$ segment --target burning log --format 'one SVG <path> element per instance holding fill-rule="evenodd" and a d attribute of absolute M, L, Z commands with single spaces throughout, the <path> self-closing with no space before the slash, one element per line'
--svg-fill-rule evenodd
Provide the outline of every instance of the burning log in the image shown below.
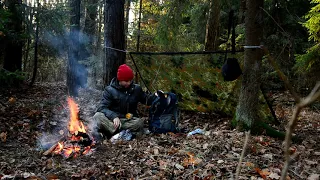
<path fill-rule="evenodd" d="M 83 146 L 88 146 L 92 145 L 93 142 L 92 141 L 90 137 L 87 133 L 79 132 L 78 132 L 76 136 L 75 134 L 76 140 L 71 140 L 71 143 L 77 143 Z"/>
<path fill-rule="evenodd" d="M 68 98 L 68 102 L 70 109 L 70 115 L 71 115 L 68 128 L 69 132 L 67 136 L 62 138 L 42 154 L 46 156 L 52 154 L 59 154 L 63 155 L 67 159 L 75 157 L 82 155 L 87 154 L 93 150 L 91 148 L 94 144 L 94 140 L 86 133 L 86 129 L 82 122 L 79 120 L 78 115 L 78 107 L 76 103 L 70 98 Z"/>
<path fill-rule="evenodd" d="M 57 144 L 61 141 L 64 141 L 65 139 L 65 137 L 61 137 L 63 138 L 60 138 L 58 142 L 53 145 L 47 150 L 43 153 L 44 156 L 48 156 L 48 155 L 52 154 L 52 153 L 56 148 L 59 144 Z"/>
<path fill-rule="evenodd" d="M 83 133 L 81 132 L 76 135 L 77 136 L 73 135 L 69 136 L 67 140 L 65 137 L 61 138 L 58 142 L 53 145 L 47 150 L 42 154 L 45 156 L 56 154 L 60 154 L 64 156 L 65 158 L 69 159 L 69 158 L 87 154 L 92 150 L 91 148 L 94 144 L 94 142 L 87 133 Z"/>

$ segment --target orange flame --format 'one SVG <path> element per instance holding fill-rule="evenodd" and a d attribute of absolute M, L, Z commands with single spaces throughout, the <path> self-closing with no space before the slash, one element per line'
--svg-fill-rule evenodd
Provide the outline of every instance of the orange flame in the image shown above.
<path fill-rule="evenodd" d="M 69 148 L 65 148 L 63 153 L 66 158 L 68 158 L 71 154 L 72 152 L 73 154 L 74 150 L 72 147 L 67 147 Z"/>
<path fill-rule="evenodd" d="M 59 142 L 58 143 L 58 144 L 55 149 L 54 153 L 58 154 L 59 153 L 61 152 L 63 148 L 63 144 Z"/>
<path fill-rule="evenodd" d="M 68 102 L 70 110 L 70 116 L 71 114 L 69 125 L 69 133 L 77 135 L 79 131 L 80 132 L 86 133 L 85 127 L 82 122 L 79 121 L 78 114 L 79 111 L 78 106 L 71 97 L 68 97 Z"/>
<path fill-rule="evenodd" d="M 86 133 L 85 127 L 84 125 L 79 119 L 78 115 L 79 111 L 78 106 L 75 102 L 71 97 L 67 97 L 69 98 L 67 99 L 70 111 L 69 130 L 71 137 L 69 137 L 69 140 L 71 140 L 71 144 L 67 142 L 66 144 L 63 142 L 58 142 L 58 143 L 55 148 L 54 153 L 57 154 L 61 154 L 66 158 L 72 157 L 74 158 L 80 155 L 81 154 L 85 155 L 92 151 L 90 146 L 84 147 L 83 151 L 81 147 L 82 146 L 76 145 L 78 144 L 73 144 L 74 142 L 81 141 L 84 139 L 79 133 Z"/>
<path fill-rule="evenodd" d="M 85 149 L 83 153 L 81 154 L 85 155 L 88 154 L 91 150 L 90 146 L 88 146 L 83 149 Z"/>

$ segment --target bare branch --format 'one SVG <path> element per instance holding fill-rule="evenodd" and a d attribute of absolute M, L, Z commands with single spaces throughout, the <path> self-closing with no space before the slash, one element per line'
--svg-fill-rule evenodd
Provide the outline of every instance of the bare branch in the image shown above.
<path fill-rule="evenodd" d="M 247 132 L 246 133 L 245 141 L 244 143 L 241 155 L 239 161 L 236 171 L 235 179 L 238 180 L 236 179 L 240 179 L 239 178 L 241 167 L 242 162 L 244 157 L 245 151 L 247 147 L 248 142 L 250 135 L 250 130 Z"/>
<path fill-rule="evenodd" d="M 320 87 L 320 82 L 318 82 L 310 93 L 300 104 L 300 105 L 305 106 L 307 106 L 315 101 L 319 98 L 320 92 L 320 91 L 318 91 Z"/>
<path fill-rule="evenodd" d="M 270 54 L 267 48 L 263 46 L 260 46 L 263 50 L 266 55 L 269 62 L 273 67 L 276 71 L 279 76 L 284 82 L 286 87 L 289 91 L 297 103 L 293 112 L 293 114 L 289 123 L 288 122 L 288 127 L 286 132 L 284 152 L 285 154 L 285 162 L 284 167 L 282 171 L 281 180 L 287 179 L 286 178 L 286 174 L 287 176 L 288 169 L 290 162 L 290 154 L 289 149 L 291 145 L 292 133 L 297 123 L 298 117 L 302 109 L 317 100 L 320 96 L 320 82 L 318 82 L 310 93 L 306 98 L 301 99 L 290 84 L 288 79 L 280 69 Z"/>
<path fill-rule="evenodd" d="M 288 169 L 290 162 L 290 154 L 289 149 L 291 144 L 292 134 L 293 131 L 296 125 L 300 111 L 305 107 L 309 105 L 315 101 L 320 97 L 320 92 L 319 90 L 320 86 L 320 82 L 319 81 L 307 97 L 297 104 L 295 108 L 291 119 L 288 125 L 288 128 L 286 132 L 285 145 L 284 151 L 285 155 L 285 161 L 284 167 L 282 171 L 281 180 L 287 179 L 286 178 L 286 174 L 287 176 Z"/>
<path fill-rule="evenodd" d="M 280 69 L 278 65 L 276 63 L 272 56 L 270 54 L 268 50 L 265 46 L 261 46 L 261 47 L 266 55 L 269 62 L 273 67 L 275 69 L 279 76 L 284 82 L 286 87 L 289 91 L 291 95 L 292 95 L 296 102 L 297 103 L 301 102 L 300 101 L 300 98 L 296 92 L 295 92 L 293 88 L 290 84 L 288 79 L 285 75 Z"/>

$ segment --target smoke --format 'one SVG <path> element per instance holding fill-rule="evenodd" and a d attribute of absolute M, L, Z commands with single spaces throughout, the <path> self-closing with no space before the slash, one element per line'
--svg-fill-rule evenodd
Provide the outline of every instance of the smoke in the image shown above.
<path fill-rule="evenodd" d="M 92 118 L 90 118 L 89 122 L 88 120 L 87 128 L 88 134 L 90 134 L 94 139 L 96 141 L 101 139 L 101 137 L 98 131 L 98 126 L 97 121 Z"/>
<path fill-rule="evenodd" d="M 85 34 L 80 31 L 72 32 L 72 33 L 66 29 L 59 34 L 55 33 L 51 31 L 44 31 L 43 37 L 40 40 L 42 45 L 48 46 L 48 51 L 47 56 L 53 56 L 61 58 L 65 60 L 65 65 L 72 64 L 72 66 L 68 69 L 73 77 L 75 77 L 76 81 L 75 89 L 80 87 L 85 88 L 87 87 L 88 69 L 88 65 L 89 57 L 93 55 L 90 51 L 91 44 L 90 43 L 93 38 Z"/>
<path fill-rule="evenodd" d="M 42 134 L 40 138 L 37 139 L 37 144 L 38 150 L 46 150 L 48 149 L 59 141 L 63 136 L 64 135 L 54 134 L 53 134 L 45 132 L 45 133 Z"/>
<path fill-rule="evenodd" d="M 37 144 L 38 150 L 46 150 L 48 149 L 55 144 L 60 140 L 67 135 L 68 131 L 68 125 L 69 117 L 66 117 L 66 112 L 63 112 L 59 114 L 52 120 L 50 120 L 49 125 L 46 125 L 47 122 L 48 124 L 47 120 L 45 120 L 37 126 L 42 131 L 41 135 L 37 140 Z M 53 132 L 44 131 L 47 130 L 48 130 L 48 126 L 55 126 L 52 131 Z M 64 116 L 63 118 L 61 117 Z"/>

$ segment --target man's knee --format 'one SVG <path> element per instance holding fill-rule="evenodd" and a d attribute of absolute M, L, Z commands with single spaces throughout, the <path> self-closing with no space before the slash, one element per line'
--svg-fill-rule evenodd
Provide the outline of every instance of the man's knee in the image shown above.
<path fill-rule="evenodd" d="M 99 112 L 97 112 L 93 117 L 93 119 L 97 122 L 97 126 L 99 131 L 106 132 L 110 134 L 113 134 L 115 131 L 113 124 L 103 113 Z"/>
<path fill-rule="evenodd" d="M 142 129 L 144 125 L 144 121 L 142 119 L 138 118 L 137 118 L 133 121 L 135 121 L 134 125 L 136 129 Z"/>
<path fill-rule="evenodd" d="M 104 120 L 104 119 L 108 119 L 107 118 L 104 114 L 100 112 L 96 112 L 94 116 L 93 117 L 93 118 L 95 121 L 100 122 Z"/>
<path fill-rule="evenodd" d="M 144 125 L 144 121 L 143 120 L 139 118 L 138 123 L 139 127 L 143 127 Z"/>
<path fill-rule="evenodd" d="M 125 129 L 129 129 L 133 131 L 138 131 L 142 129 L 144 125 L 144 121 L 139 118 L 133 118 L 133 119 L 125 121 L 122 128 Z"/>

